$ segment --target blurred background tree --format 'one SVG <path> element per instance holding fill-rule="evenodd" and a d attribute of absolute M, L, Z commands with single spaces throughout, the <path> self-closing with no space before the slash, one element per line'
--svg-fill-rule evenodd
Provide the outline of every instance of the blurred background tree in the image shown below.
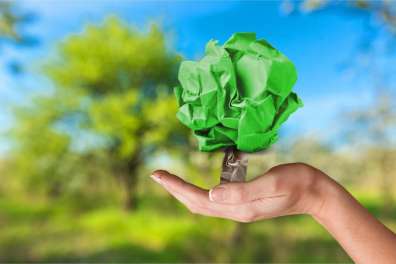
<path fill-rule="evenodd" d="M 15 2 L 11 1 L 0 1 L 0 50 L 5 45 L 9 44 L 21 47 L 30 47 L 38 44 L 38 40 L 33 36 L 26 31 L 27 25 L 31 24 L 36 18 L 35 14 L 20 9 Z M 12 73 L 19 73 L 23 70 L 22 65 L 18 60 L 12 58 L 7 61 L 6 65 Z"/>
<path fill-rule="evenodd" d="M 175 148 L 186 146 L 188 132 L 179 123 L 175 118 L 177 108 L 172 90 L 180 57 L 167 47 L 164 35 L 155 24 L 151 25 L 147 33 L 141 33 L 125 24 L 117 18 L 113 17 L 107 19 L 101 26 L 88 25 L 81 34 L 70 36 L 59 45 L 57 52 L 44 67 L 44 71 L 53 84 L 53 88 L 49 95 L 36 97 L 32 106 L 16 109 L 16 123 L 12 132 L 15 139 L 14 161 L 20 174 L 41 186 L 46 186 L 48 193 L 55 197 L 61 194 L 69 184 L 74 182 L 70 177 L 80 177 L 82 172 L 96 159 L 95 165 L 111 177 L 116 176 L 124 190 L 124 205 L 128 210 L 137 206 L 136 192 L 139 170 L 154 154 L 163 151 L 171 152 Z"/>
<path fill-rule="evenodd" d="M 345 117 L 352 122 L 346 131 L 346 137 L 355 147 L 360 149 L 364 155 L 363 159 L 372 161 L 361 166 L 366 167 L 366 172 L 372 173 L 380 176 L 379 187 L 381 191 L 383 202 L 383 213 L 390 213 L 394 199 L 394 195 L 395 165 L 394 160 L 396 159 L 394 133 L 396 126 L 396 106 L 394 102 L 396 98 L 392 89 L 382 89 L 376 87 L 375 98 L 372 103 L 365 109 L 357 109 L 348 113 Z"/>
<path fill-rule="evenodd" d="M 394 201 L 393 193 L 396 176 L 393 163 L 395 156 L 394 149 L 396 145 L 394 134 L 396 127 L 396 107 L 394 102 L 396 101 L 394 82 L 394 73 L 391 66 L 396 54 L 396 2 L 384 0 L 373 1 L 365 0 L 358 0 L 341 2 L 322 0 L 305 0 L 299 4 L 299 9 L 303 12 L 332 12 L 352 16 L 365 16 L 369 17 L 365 26 L 366 31 L 360 38 L 360 42 L 354 54 L 349 58 L 346 67 L 352 67 L 370 77 L 371 81 L 372 99 L 368 105 L 342 114 L 345 125 L 345 129 L 342 133 L 348 143 L 367 154 L 362 159 L 375 161 L 371 163 L 366 163 L 361 167 L 368 166 L 365 171 L 380 176 L 379 187 L 382 193 L 384 214 L 389 212 Z M 288 13 L 296 11 L 296 6 L 287 0 L 284 4 Z"/>
<path fill-rule="evenodd" d="M 8 1 L 2 1 L 0 4 L 0 35 L 3 42 L 7 41 L 20 44 L 27 44 L 28 40 L 30 39 L 28 35 L 24 32 L 23 28 L 27 23 L 31 22 L 34 17 L 34 15 L 28 12 L 19 10 L 16 6 L 14 2 Z"/>

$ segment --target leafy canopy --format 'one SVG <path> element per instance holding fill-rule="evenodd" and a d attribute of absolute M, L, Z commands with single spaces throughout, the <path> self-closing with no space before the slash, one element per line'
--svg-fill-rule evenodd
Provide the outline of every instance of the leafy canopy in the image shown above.
<path fill-rule="evenodd" d="M 107 162 L 113 167 L 124 168 L 132 165 L 136 168 L 143 164 L 143 160 L 156 151 L 165 149 L 170 150 L 176 146 L 186 146 L 187 130 L 179 124 L 175 117 L 177 107 L 172 91 L 180 56 L 170 51 L 164 35 L 155 24 L 144 34 L 113 17 L 106 20 L 100 25 L 89 25 L 79 34 L 69 36 L 58 46 L 57 53 L 44 65 L 44 73 L 52 82 L 52 89 L 47 92 L 45 96 L 35 96 L 31 105 L 16 109 L 16 124 L 12 132 L 16 145 L 15 151 L 16 161 L 25 165 L 20 167 L 25 175 L 32 175 L 33 170 L 43 179 L 61 179 L 65 176 L 69 182 L 70 175 L 79 175 L 89 164 L 82 162 L 86 157 L 107 152 Z M 61 168 L 66 160 L 69 162 L 67 170 Z M 79 161 L 77 165 L 69 164 L 73 160 Z M 75 158 L 66 159 L 71 156 Z"/>

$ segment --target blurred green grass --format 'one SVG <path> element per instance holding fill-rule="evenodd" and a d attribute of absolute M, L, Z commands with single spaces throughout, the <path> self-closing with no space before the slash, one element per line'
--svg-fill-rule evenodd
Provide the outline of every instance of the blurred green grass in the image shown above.
<path fill-rule="evenodd" d="M 111 206 L 86 211 L 76 210 L 70 205 L 63 203 L 31 202 L 2 197 L 0 201 L 0 221 L 2 228 L 0 235 L 0 261 L 15 262 L 21 261 L 58 262 L 90 262 L 94 261 L 111 262 L 277 262 L 351 262 L 349 258 L 328 233 L 308 216 L 298 216 L 268 220 L 252 224 L 237 224 L 231 221 L 192 215 L 184 208 L 171 199 L 158 196 L 141 198 L 142 207 L 132 214 Z M 372 196 L 360 197 L 373 213 L 379 212 L 381 205 L 380 200 Z M 390 227 L 396 227 L 396 222 L 389 217 L 383 219 Z M 238 239 L 238 231 L 244 234 Z"/>

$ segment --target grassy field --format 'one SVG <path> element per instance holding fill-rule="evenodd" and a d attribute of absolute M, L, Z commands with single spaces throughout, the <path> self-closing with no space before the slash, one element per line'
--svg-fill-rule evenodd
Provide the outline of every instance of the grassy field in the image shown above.
<path fill-rule="evenodd" d="M 139 210 L 133 213 L 129 213 L 114 207 L 86 210 L 76 209 L 63 203 L 51 204 L 40 202 L 16 201 L 4 198 L 0 200 L 0 226 L 0 262 L 21 261 L 62 261 L 83 262 L 90 261 L 113 262 L 261 262 L 350 262 L 350 260 L 339 246 L 326 232 L 308 216 L 297 216 L 264 221 L 253 224 L 236 224 L 230 221 L 190 215 L 187 211 L 171 199 L 160 197 L 143 199 Z M 380 210 L 374 199 L 365 198 L 365 203 L 375 214 Z M 396 221 L 385 221 L 392 228 L 396 227 Z"/>

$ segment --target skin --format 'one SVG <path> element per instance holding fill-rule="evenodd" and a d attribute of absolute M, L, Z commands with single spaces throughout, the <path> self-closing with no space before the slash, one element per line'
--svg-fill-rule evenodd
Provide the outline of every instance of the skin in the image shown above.
<path fill-rule="evenodd" d="M 318 169 L 303 163 L 291 163 L 274 167 L 262 175 L 248 182 L 238 183 L 227 183 L 216 186 L 209 191 L 198 187 L 186 182 L 177 176 L 162 170 L 153 171 L 152 179 L 163 186 L 167 191 L 186 206 L 192 213 L 202 215 L 229 219 L 240 222 L 252 222 L 287 215 L 306 214 L 311 216 L 329 232 L 339 243 L 354 261 L 358 263 L 396 263 L 396 235 L 374 217 L 340 185 Z"/>

